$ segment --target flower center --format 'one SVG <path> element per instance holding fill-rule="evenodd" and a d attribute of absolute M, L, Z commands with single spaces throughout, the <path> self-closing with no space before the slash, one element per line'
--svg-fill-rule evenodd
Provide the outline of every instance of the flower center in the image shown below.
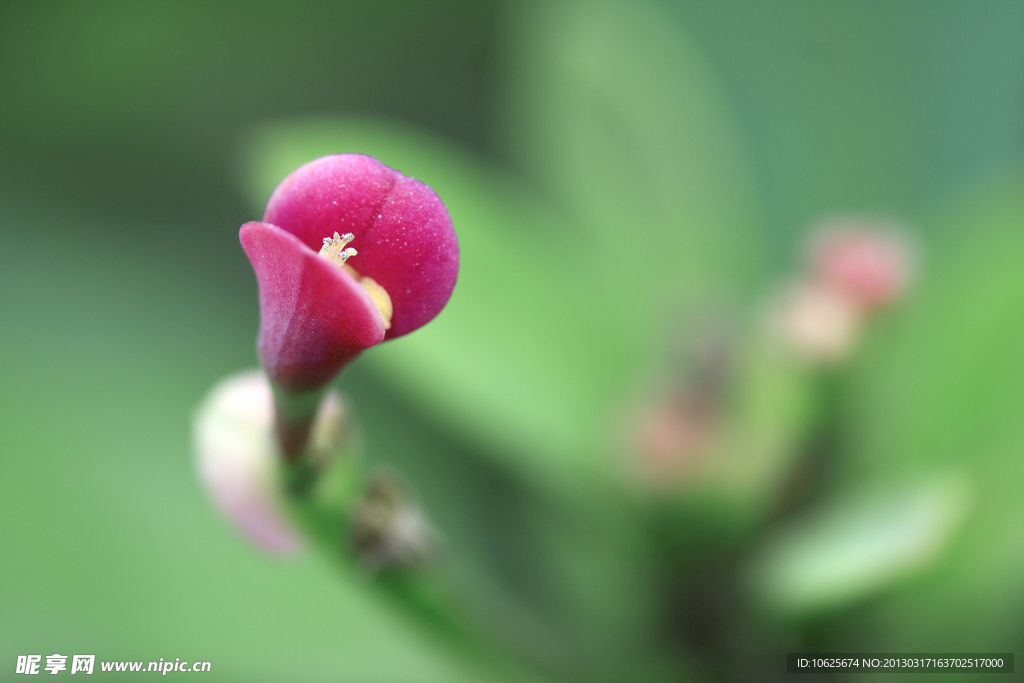
<path fill-rule="evenodd" d="M 345 246 L 355 239 L 352 233 L 341 235 L 335 232 L 333 237 L 324 238 L 322 247 L 318 255 L 340 267 L 353 276 L 369 295 L 373 301 L 381 315 L 385 329 L 390 329 L 393 312 L 392 302 L 386 290 L 370 277 L 363 276 L 346 262 L 350 257 L 358 254 L 357 249 Z"/>

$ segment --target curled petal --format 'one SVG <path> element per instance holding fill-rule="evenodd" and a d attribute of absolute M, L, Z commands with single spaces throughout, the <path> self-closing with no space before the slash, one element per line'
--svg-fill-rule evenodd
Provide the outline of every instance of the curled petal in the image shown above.
<path fill-rule="evenodd" d="M 258 340 L 258 353 L 271 379 L 279 386 L 293 394 L 317 390 L 330 381 L 345 364 L 363 350 L 382 341 L 385 333 L 382 317 L 372 299 L 353 277 L 340 268 L 322 258 L 294 235 L 268 223 L 251 222 L 242 226 L 239 235 L 241 243 L 254 268 L 258 282 L 261 319 Z"/>
<path fill-rule="evenodd" d="M 373 279 L 387 291 L 393 306 L 393 314 L 386 338 L 401 336 L 418 328 L 437 315 L 450 298 L 457 276 L 459 256 L 457 240 L 448 212 L 439 198 L 428 186 L 387 167 L 372 157 L 352 154 L 323 157 L 302 166 L 282 181 L 269 200 L 263 220 L 294 235 L 312 250 L 318 250 L 324 238 L 336 233 L 355 235 L 353 245 L 359 252 L 347 262 L 360 274 Z"/>

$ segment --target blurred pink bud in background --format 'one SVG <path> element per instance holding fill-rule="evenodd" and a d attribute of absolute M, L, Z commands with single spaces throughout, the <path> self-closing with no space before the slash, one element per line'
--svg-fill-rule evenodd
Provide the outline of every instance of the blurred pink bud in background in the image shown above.
<path fill-rule="evenodd" d="M 778 301 L 774 317 L 776 326 L 786 344 L 802 358 L 813 363 L 825 364 L 844 361 L 855 349 L 865 323 L 873 313 L 894 303 L 908 288 L 914 269 L 914 255 L 903 228 L 894 221 L 852 216 L 821 221 L 809 243 L 807 269 Z"/>
<path fill-rule="evenodd" d="M 848 217 L 821 222 L 818 233 L 811 246 L 810 263 L 813 276 L 844 292 L 864 308 L 873 309 L 890 304 L 904 292 L 911 278 L 913 267 L 912 251 L 899 226 L 893 222 L 856 217 Z"/>

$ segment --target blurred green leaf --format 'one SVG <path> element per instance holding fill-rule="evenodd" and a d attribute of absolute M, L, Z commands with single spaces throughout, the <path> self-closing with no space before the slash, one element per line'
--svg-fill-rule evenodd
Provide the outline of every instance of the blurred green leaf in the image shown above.
<path fill-rule="evenodd" d="M 995 182 L 961 205 L 947 211 L 933 232 L 937 233 L 923 255 L 919 292 L 907 305 L 904 313 L 879 331 L 861 366 L 857 407 L 866 425 L 859 437 L 865 457 L 890 469 L 938 461 L 964 462 L 969 453 L 984 447 L 984 440 L 995 437 L 997 429 L 1014 416 L 1024 398 L 1024 356 L 1019 352 L 1024 338 L 1024 274 L 1019 257 L 1024 250 L 1024 184 L 1016 177 Z"/>
<path fill-rule="evenodd" d="M 963 477 L 951 476 L 885 493 L 875 492 L 863 493 L 851 500 L 832 504 L 829 509 L 812 513 L 777 532 L 767 542 L 751 570 L 756 598 L 775 612 L 788 617 L 804 617 L 849 606 L 923 567 L 938 557 L 964 519 L 969 498 L 969 487 Z"/>
<path fill-rule="evenodd" d="M 1024 541 L 1018 532 L 1024 509 L 1018 485 L 1024 476 L 1024 276 L 1019 260 L 1024 249 L 1024 178 L 1017 173 L 988 182 L 942 215 L 925 258 L 920 289 L 905 317 L 880 330 L 864 360 L 856 387 L 853 417 L 859 425 L 850 463 L 843 475 L 848 480 L 881 481 L 939 467 L 957 467 L 968 473 L 974 483 L 978 503 L 950 557 L 926 577 L 878 607 L 873 617 L 908 643 L 987 648 L 1012 647 L 1024 602 Z"/>
<path fill-rule="evenodd" d="M 618 292 L 629 307 L 628 325 L 643 338 L 662 331 L 663 322 L 687 307 L 749 294 L 763 274 L 766 252 L 749 165 L 735 117 L 708 64 L 673 20 L 652 2 L 527 2 L 513 18 L 508 94 L 501 112 L 508 153 L 545 196 L 578 217 L 619 278 L 633 285 Z"/>

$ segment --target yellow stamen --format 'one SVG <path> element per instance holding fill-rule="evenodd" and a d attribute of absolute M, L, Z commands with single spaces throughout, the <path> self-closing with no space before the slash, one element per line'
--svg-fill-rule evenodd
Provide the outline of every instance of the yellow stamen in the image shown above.
<path fill-rule="evenodd" d="M 371 278 L 362 276 L 357 279 L 374 302 L 381 314 L 384 324 L 384 329 L 390 329 L 393 312 L 393 308 L 391 300 L 386 290 Z"/>
<path fill-rule="evenodd" d="M 320 256 L 340 267 L 353 276 L 369 295 L 381 314 L 385 330 L 390 329 L 393 312 L 392 302 L 386 290 L 370 277 L 363 276 L 347 263 L 348 258 L 359 253 L 353 248 L 345 246 L 355 238 L 351 232 L 341 236 L 336 231 L 333 237 L 324 238 L 323 245 L 319 253 Z"/>

